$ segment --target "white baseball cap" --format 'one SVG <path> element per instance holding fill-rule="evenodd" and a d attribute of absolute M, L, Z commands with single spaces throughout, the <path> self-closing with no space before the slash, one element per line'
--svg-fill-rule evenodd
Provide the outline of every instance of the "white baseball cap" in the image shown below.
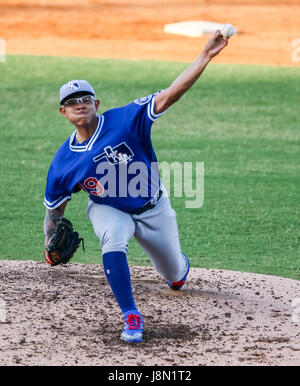
<path fill-rule="evenodd" d="M 90 85 L 88 81 L 84 80 L 72 80 L 61 86 L 59 95 L 60 99 L 60 104 L 64 104 L 63 103 L 67 98 L 76 93 L 82 92 L 86 92 L 86 93 L 94 96 L 95 98 L 95 92 L 91 85 Z"/>

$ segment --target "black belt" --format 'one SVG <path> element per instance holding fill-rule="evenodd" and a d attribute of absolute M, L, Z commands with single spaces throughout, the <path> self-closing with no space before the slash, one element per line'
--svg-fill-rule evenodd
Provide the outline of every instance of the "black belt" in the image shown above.
<path fill-rule="evenodd" d="M 159 194 L 158 194 L 156 202 L 154 203 L 155 204 L 151 203 L 151 200 L 146 204 L 142 207 L 134 211 L 128 212 L 130 214 L 139 214 L 143 213 L 148 210 L 154 208 L 159 199 L 161 198 L 162 194 L 162 190 L 159 190 Z"/>

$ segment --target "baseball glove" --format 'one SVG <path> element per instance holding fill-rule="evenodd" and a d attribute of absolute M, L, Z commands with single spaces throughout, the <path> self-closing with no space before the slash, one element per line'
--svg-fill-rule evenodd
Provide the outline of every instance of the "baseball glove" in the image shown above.
<path fill-rule="evenodd" d="M 83 238 L 79 238 L 78 232 L 74 232 L 72 223 L 67 218 L 62 217 L 55 232 L 51 237 L 47 246 L 45 249 L 45 260 L 53 266 L 60 264 L 65 264 L 71 259 L 82 241 L 83 250 L 84 248 Z"/>

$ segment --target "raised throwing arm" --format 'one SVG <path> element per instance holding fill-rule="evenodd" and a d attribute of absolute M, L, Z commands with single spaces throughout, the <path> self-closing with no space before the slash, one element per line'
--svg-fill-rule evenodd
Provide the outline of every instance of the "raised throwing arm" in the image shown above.
<path fill-rule="evenodd" d="M 215 56 L 228 44 L 228 40 L 224 38 L 219 30 L 217 30 L 208 41 L 200 55 L 197 58 L 189 67 L 174 80 L 170 87 L 164 90 L 160 93 L 156 95 L 155 100 L 154 113 L 158 114 L 163 112 L 173 104 L 180 99 L 180 98 L 186 91 L 190 89 L 200 76 L 210 61 Z"/>

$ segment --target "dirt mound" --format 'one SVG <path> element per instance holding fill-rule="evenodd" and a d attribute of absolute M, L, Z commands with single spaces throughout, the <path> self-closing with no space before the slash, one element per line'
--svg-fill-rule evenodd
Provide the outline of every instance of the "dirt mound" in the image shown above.
<path fill-rule="evenodd" d="M 139 365 L 159 366 L 237 365 L 300 365 L 300 322 L 295 321 L 296 310 L 292 306 L 293 299 L 300 298 L 300 282 L 288 279 L 271 276 L 227 271 L 192 268 L 186 286 L 179 292 L 172 291 L 151 267 L 131 267 L 132 282 L 135 299 L 143 315 L 145 324 L 143 342 L 131 345 L 120 340 L 123 323 L 122 316 L 113 298 L 101 265 L 69 264 L 65 266 L 49 267 L 45 262 L 25 261 L 1 261 L 0 262 L 1 333 L 0 342 L 0 365 Z"/>

